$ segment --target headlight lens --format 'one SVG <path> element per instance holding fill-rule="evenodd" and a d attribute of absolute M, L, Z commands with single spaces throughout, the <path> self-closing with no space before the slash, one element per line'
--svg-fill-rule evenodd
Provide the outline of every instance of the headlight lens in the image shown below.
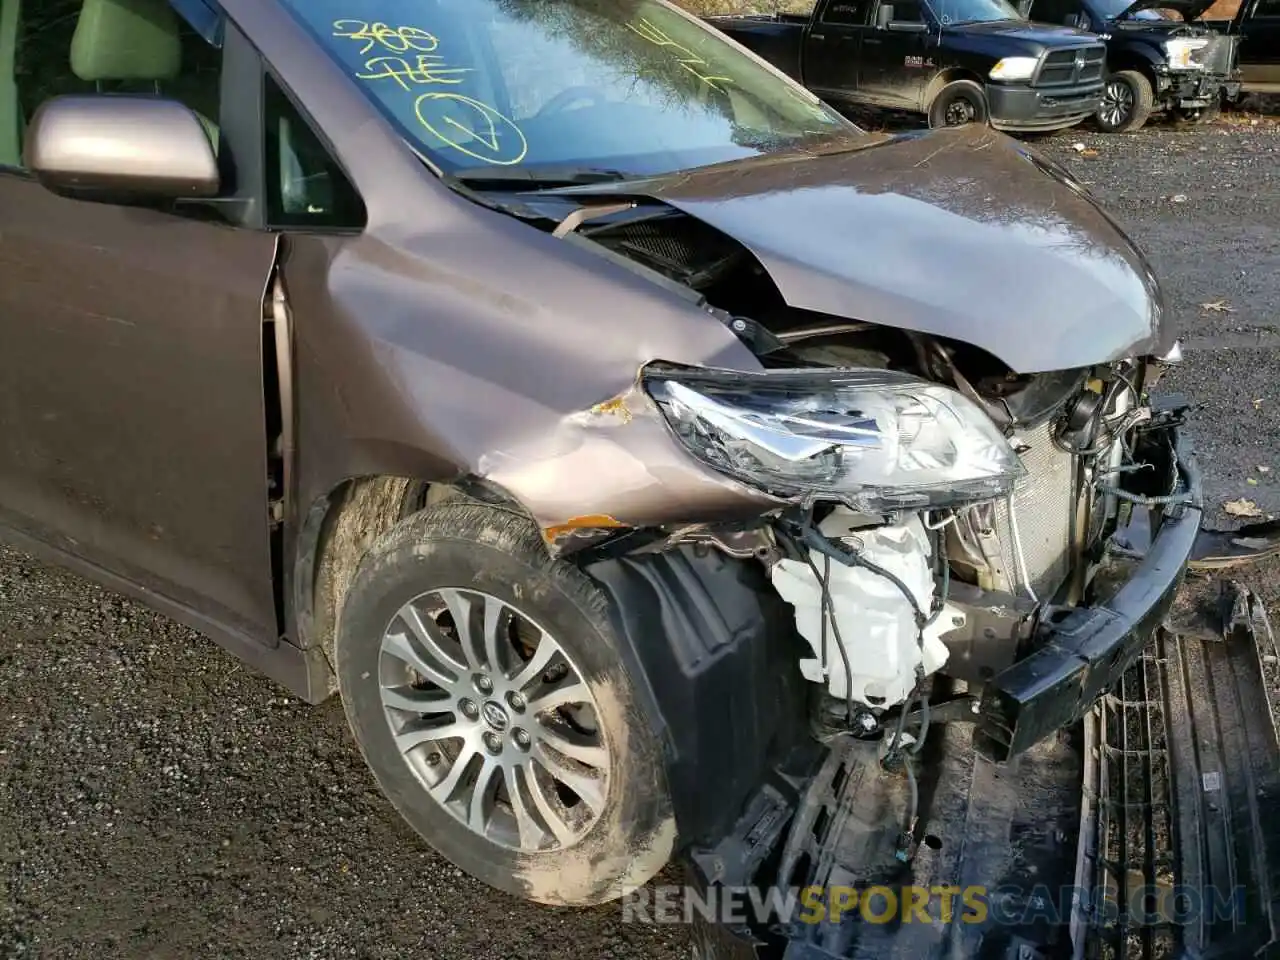
<path fill-rule="evenodd" d="M 1193 58 L 1194 54 L 1208 45 L 1209 40 L 1205 38 L 1191 39 L 1184 39 L 1167 40 L 1163 45 L 1171 69 L 1184 70 L 1191 70 L 1204 69 L 1205 65 Z"/>
<path fill-rule="evenodd" d="M 904 374 L 878 370 L 790 371 L 756 373 L 662 368 L 646 370 L 643 382 L 687 450 L 712 468 L 774 495 L 791 498 L 836 500 L 862 511 L 875 513 L 960 505 L 1007 495 L 1024 469 L 1008 441 L 979 406 L 954 390 Z"/>
<path fill-rule="evenodd" d="M 1001 59 L 989 70 L 989 77 L 994 80 L 1010 81 L 1029 80 L 1034 74 L 1038 64 L 1038 59 L 1033 57 L 1014 56 Z"/>

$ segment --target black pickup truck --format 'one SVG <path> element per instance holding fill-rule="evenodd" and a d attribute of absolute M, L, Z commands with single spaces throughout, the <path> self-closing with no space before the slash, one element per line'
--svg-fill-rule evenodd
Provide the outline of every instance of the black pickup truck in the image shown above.
<path fill-rule="evenodd" d="M 934 127 L 986 122 L 1007 131 L 1044 131 L 1070 127 L 1096 112 L 1104 94 L 1105 48 L 1097 37 L 1075 28 L 1029 22 L 1003 0 L 820 0 L 810 15 L 726 16 L 707 18 L 710 23 L 795 78 L 835 106 L 858 105 L 909 110 L 925 114 Z"/>
<path fill-rule="evenodd" d="M 1019 11 L 1037 20 L 1076 26 L 1099 33 L 1106 43 L 1108 68 L 1106 91 L 1097 118 L 1099 127 L 1108 132 L 1124 132 L 1139 129 L 1154 111 L 1164 111 L 1176 120 L 1196 122 L 1214 117 L 1224 97 L 1232 98 L 1241 90 L 1235 64 L 1238 38 L 1215 30 L 1199 20 L 1214 0 L 1020 0 Z"/>

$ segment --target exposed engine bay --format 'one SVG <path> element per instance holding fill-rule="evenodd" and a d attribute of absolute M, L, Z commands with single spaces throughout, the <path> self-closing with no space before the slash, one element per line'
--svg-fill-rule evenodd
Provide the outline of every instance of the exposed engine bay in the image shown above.
<path fill-rule="evenodd" d="M 976 689 L 1025 653 L 1040 618 L 1090 600 L 1110 535 L 1134 505 L 1177 496 L 1178 474 L 1172 463 L 1144 460 L 1145 432 L 1165 429 L 1169 416 L 1154 419 L 1145 396 L 1162 369 L 1159 361 L 1129 360 L 1088 368 L 1020 375 L 980 348 L 936 337 L 795 309 L 785 303 L 767 272 L 744 246 L 707 224 L 668 209 L 641 206 L 621 211 L 614 206 L 580 229 L 583 236 L 704 297 L 706 306 L 754 350 L 768 369 L 878 370 L 946 385 L 987 415 L 1017 454 L 1021 474 L 1004 496 L 983 498 L 976 490 L 959 506 L 911 510 L 903 503 L 837 503 L 809 495 L 750 529 L 686 528 L 639 549 L 644 552 L 699 542 L 763 563 L 773 588 L 791 606 L 808 654 L 800 663 L 803 675 L 844 706 L 845 722 L 865 732 L 878 732 L 888 713 L 923 695 L 927 678 L 939 671 Z"/>
<path fill-rule="evenodd" d="M 572 187 L 502 198 L 503 208 L 674 293 L 728 329 L 758 362 L 759 369 L 670 362 L 659 355 L 641 365 L 634 387 L 596 410 L 658 425 L 692 460 L 757 498 L 748 513 L 653 526 L 591 515 L 543 531 L 552 553 L 575 563 L 604 588 L 636 676 L 650 677 L 641 704 L 664 734 L 675 816 L 696 885 L 721 890 L 863 887 L 898 879 L 955 884 L 967 870 L 989 882 L 1028 862 L 1019 850 L 1017 800 L 998 782 L 1005 768 L 1045 801 L 1053 855 L 1038 863 L 1062 876 L 1075 856 L 1061 825 L 1079 817 L 1080 722 L 1137 659 L 1177 593 L 1200 522 L 1199 477 L 1178 439 L 1186 404 L 1177 397 L 1152 399 L 1152 387 L 1181 354 L 1162 323 L 1163 306 L 1151 269 L 1077 182 L 1036 155 L 963 130 L 952 149 L 901 136 L 892 147 L 929 173 L 909 186 L 855 154 L 707 174 Z M 971 149 L 1014 178 L 1030 166 L 1058 181 L 1056 199 L 1085 230 L 1068 232 L 1099 255 L 1076 258 L 1051 227 L 1030 245 L 1007 234 L 986 186 L 958 190 L 947 169 Z M 837 922 L 800 927 L 757 916 L 740 932 L 753 956 L 817 958 L 856 956 L 868 933 Z M 899 248 L 938 243 L 937 267 L 906 278 L 879 274 L 876 242 Z M 968 287 L 966 248 L 1008 262 L 1009 290 Z M 896 937 L 893 956 L 936 950 L 960 932 L 936 921 L 917 938 Z M 832 231 L 882 216 L 884 194 L 894 195 L 893 229 L 846 241 Z M 787 243 L 762 209 L 779 189 L 788 193 Z M 790 246 L 808 207 L 816 231 L 796 256 Z M 963 935 L 1004 943 L 1013 928 L 971 927 Z M 860 169 L 858 191 L 835 187 L 846 169 Z M 1032 317 L 1000 313 L 1004 294 Z"/>
<path fill-rule="evenodd" d="M 715 440 L 716 425 L 735 420 L 733 387 L 699 381 L 697 371 L 657 368 L 647 388 L 689 450 L 731 475 L 773 490 L 788 501 L 757 523 L 697 525 L 663 532 L 638 546 L 626 535 L 623 556 L 591 566 L 624 605 L 657 607 L 669 632 L 676 608 L 720 609 L 722 619 L 696 619 L 704 653 L 666 675 L 688 674 L 694 691 L 732 693 L 748 704 L 705 735 L 679 744 L 692 792 L 710 777 L 746 807 L 690 810 L 684 820 L 703 830 L 688 867 L 697 885 L 725 891 L 754 883 L 793 889 L 903 882 L 954 885 L 966 877 L 1017 879 L 1019 817 L 1004 809 L 997 767 L 977 760 L 1008 762 L 1045 806 L 1039 824 L 1052 826 L 1038 866 L 1067 874 L 1076 855 L 1066 838 L 1078 811 L 1079 742 L 1052 735 L 1076 721 L 1118 678 L 1142 647 L 1126 624 L 1135 588 L 1123 586 L 1160 531 L 1175 559 L 1199 525 L 1196 481 L 1179 455 L 1175 431 L 1184 410 L 1176 400 L 1152 406 L 1149 391 L 1178 350 L 1163 358 L 1133 358 L 1068 370 L 1021 374 L 973 344 L 789 307 L 758 260 L 737 242 L 689 216 L 638 208 L 583 227 L 585 237 L 704 297 L 703 305 L 738 335 L 785 386 L 801 370 L 882 371 L 879 389 L 892 390 L 895 375 L 945 387 L 984 415 L 1016 460 L 1017 475 L 1002 487 L 990 476 L 925 496 L 904 487 L 835 500 L 791 484 L 770 453 L 793 464 L 820 449 L 834 422 L 848 441 L 884 425 L 905 449 L 928 432 L 926 418 L 860 404 L 857 376 L 816 405 L 802 403 L 788 413 L 788 428 L 816 442 L 796 449 L 768 433 L 772 412 L 761 407 L 744 416 L 765 452 L 752 457 Z M 814 926 L 774 919 L 733 933 L 761 957 L 775 935 L 798 957 L 869 956 L 950 955 L 944 926 L 921 927 L 915 936 L 839 921 Z M 696 674 L 734 644 L 742 651 L 790 625 L 803 643 L 752 658 L 752 668 L 718 678 Z M 1019 927 L 965 928 L 968 939 L 1036 958 Z M 774 679 L 769 657 L 797 656 L 806 692 Z M 743 724 L 769 739 L 765 765 L 744 763 Z M 997 818 L 986 834 L 965 835 L 974 816 Z M 909 406 L 929 408 L 929 388 L 915 386 Z M 733 587 L 712 584 L 732 567 Z M 608 539 L 586 551 L 609 557 Z M 700 562 L 712 565 L 695 575 L 678 572 Z M 649 586 L 628 596 L 626 580 Z M 702 957 L 721 956 L 709 940 Z M 983 853 L 958 854 L 973 841 Z M 802 702 L 802 720 L 788 707 Z"/>

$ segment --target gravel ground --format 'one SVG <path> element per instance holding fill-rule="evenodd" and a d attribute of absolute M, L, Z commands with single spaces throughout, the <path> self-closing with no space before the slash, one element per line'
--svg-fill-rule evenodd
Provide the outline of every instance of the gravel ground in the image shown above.
<path fill-rule="evenodd" d="M 680 930 L 622 924 L 616 907 L 579 912 L 529 907 L 476 884 L 426 849 L 383 803 L 351 743 L 337 702 L 310 709 L 241 666 L 201 637 L 153 613 L 16 552 L 0 551 L 0 957 L 243 957 L 605 958 L 661 960 L 688 955 Z M 1211 505 L 1246 496 L 1263 510 L 1280 512 L 1280 392 L 1274 373 L 1280 345 L 1280 130 L 1275 120 L 1244 117 L 1187 132 L 1157 127 L 1132 136 L 1110 137 L 1072 131 L 1037 143 L 1084 178 L 1150 254 L 1187 339 L 1187 362 L 1169 381 L 1199 404 L 1193 429 L 1207 471 Z M 1280 568 L 1266 567 L 1250 574 L 1260 587 L 1280 582 Z"/>

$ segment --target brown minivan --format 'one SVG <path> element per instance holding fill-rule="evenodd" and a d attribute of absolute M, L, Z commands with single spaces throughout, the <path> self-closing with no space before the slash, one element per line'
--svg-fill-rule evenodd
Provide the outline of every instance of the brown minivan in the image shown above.
<path fill-rule="evenodd" d="M 895 134 L 862 131 L 743 48 L 660 0 L 0 0 L 0 528 L 6 537 L 189 623 L 312 703 L 339 693 L 361 750 L 395 808 L 443 855 L 493 886 L 545 903 L 598 903 L 652 877 L 676 851 L 715 846 L 761 803 L 776 803 L 778 833 L 833 750 L 872 760 L 859 788 L 919 782 L 891 812 L 894 859 L 911 860 L 949 749 L 1003 763 L 1077 721 L 1138 654 L 1178 587 L 1200 519 L 1198 475 L 1177 442 L 1182 406 L 1151 401 L 1148 389 L 1178 353 L 1148 264 L 1075 180 L 1031 149 L 981 127 Z M 973 724 L 963 741 L 936 731 Z"/>

